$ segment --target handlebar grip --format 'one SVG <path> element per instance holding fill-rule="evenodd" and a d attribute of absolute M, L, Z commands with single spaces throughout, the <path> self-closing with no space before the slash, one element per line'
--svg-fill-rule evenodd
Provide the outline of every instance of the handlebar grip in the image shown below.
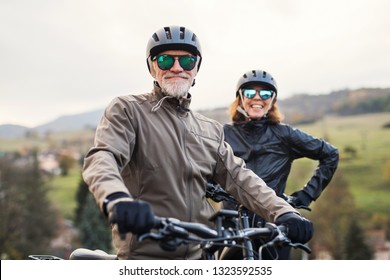
<path fill-rule="evenodd" d="M 278 227 L 281 231 L 282 233 L 287 234 L 288 231 L 288 227 L 285 225 L 279 225 Z"/>
<path fill-rule="evenodd" d="M 157 229 L 161 227 L 162 225 L 163 219 L 161 217 L 155 216 L 154 217 L 154 223 L 153 228 Z"/>

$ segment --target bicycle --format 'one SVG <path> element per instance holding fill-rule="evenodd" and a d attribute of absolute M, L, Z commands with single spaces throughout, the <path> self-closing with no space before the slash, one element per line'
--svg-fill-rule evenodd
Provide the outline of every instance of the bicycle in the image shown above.
<path fill-rule="evenodd" d="M 216 226 L 212 228 L 201 223 L 185 222 L 174 218 L 166 217 L 156 217 L 153 229 L 152 231 L 138 236 L 140 242 L 146 239 L 152 239 L 159 243 L 162 249 L 169 251 L 173 251 L 182 244 L 198 244 L 202 251 L 201 259 L 206 260 L 220 260 L 237 259 L 238 254 L 242 260 L 261 260 L 263 250 L 286 246 L 301 249 L 310 254 L 311 252 L 310 248 L 303 244 L 299 243 L 293 243 L 287 236 L 288 229 L 283 225 L 278 226 L 272 223 L 266 223 L 258 227 L 251 227 L 249 220 L 249 211 L 241 205 L 237 210 L 233 210 L 221 209 L 209 218 Z M 71 253 L 69 259 L 74 260 L 114 260 L 118 257 L 112 254 L 108 254 L 101 250 L 91 250 L 84 248 L 78 248 Z M 220 187 L 212 184 L 208 184 L 206 193 L 206 197 L 212 199 L 217 202 L 226 201 L 237 202 L 234 198 L 227 193 Z M 61 259 L 54 256 L 40 255 L 30 255 L 29 259 Z M 265 242 L 257 247 L 253 247 L 253 241 L 260 239 Z"/>
<path fill-rule="evenodd" d="M 193 243 L 200 245 L 202 252 L 202 259 L 207 260 L 224 260 L 231 259 L 231 255 L 236 255 L 237 249 L 242 250 L 243 256 L 243 260 L 250 260 L 261 259 L 262 250 L 278 246 L 290 246 L 295 248 L 299 248 L 310 253 L 310 249 L 304 245 L 299 243 L 293 243 L 287 238 L 286 234 L 287 230 L 285 226 L 277 226 L 271 223 L 267 223 L 265 227 L 255 228 L 248 227 L 240 229 L 238 226 L 239 211 L 221 209 L 209 219 L 217 224 L 215 228 L 211 228 L 205 225 L 197 223 L 185 222 L 172 218 L 160 218 L 156 217 L 155 226 L 156 231 L 143 234 L 138 237 L 140 242 L 148 238 L 156 240 L 164 250 L 171 251 L 175 250 L 179 245 Z M 74 260 L 116 260 L 118 256 L 99 250 L 91 250 L 83 248 L 78 248 L 72 252 L 69 259 Z M 254 253 L 252 241 L 257 238 L 267 238 L 270 240 L 259 247 L 259 251 Z M 45 255 L 30 255 L 28 258 L 38 260 L 61 260 L 58 257 Z"/>
<path fill-rule="evenodd" d="M 248 227 L 244 228 L 237 227 L 238 223 L 238 211 L 222 209 L 209 219 L 215 222 L 216 228 L 211 228 L 205 225 L 197 223 L 184 222 L 171 218 L 156 218 L 156 225 L 157 231 L 144 234 L 138 237 L 141 242 L 148 238 L 158 241 L 164 250 L 172 251 L 182 244 L 188 244 L 192 243 L 201 245 L 202 255 L 201 259 L 208 260 L 226 260 L 230 258 L 237 248 L 243 251 L 243 260 L 250 260 L 261 259 L 262 250 L 268 247 L 281 246 L 290 246 L 294 248 L 299 248 L 309 253 L 312 251 L 302 243 L 292 243 L 286 234 L 288 229 L 284 225 L 277 226 L 271 223 L 266 223 L 265 227 L 255 228 Z M 269 239 L 269 241 L 259 247 L 259 253 L 253 251 L 252 241 L 257 238 Z M 233 248 L 233 252 L 229 251 Z"/>

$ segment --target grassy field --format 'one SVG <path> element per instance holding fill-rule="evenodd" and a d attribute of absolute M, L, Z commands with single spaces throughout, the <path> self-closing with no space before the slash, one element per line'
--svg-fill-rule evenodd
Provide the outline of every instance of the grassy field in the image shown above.
<path fill-rule="evenodd" d="M 390 180 L 388 176 L 390 175 L 389 165 L 390 159 L 390 129 L 385 129 L 384 125 L 390 123 L 390 113 L 373 114 L 352 116 L 345 117 L 329 116 L 318 122 L 308 125 L 301 125 L 296 127 L 317 137 L 324 138 L 339 149 L 340 155 L 340 161 L 338 171 L 346 178 L 350 192 L 354 195 L 356 205 L 358 209 L 371 214 L 379 213 L 388 215 L 390 204 Z M 307 160 L 298 160 L 294 166 L 287 187 L 298 186 L 305 184 L 315 167 L 317 163 Z M 351 147 L 357 151 L 356 156 L 352 157 L 346 153 L 346 147 Z"/>
<path fill-rule="evenodd" d="M 80 168 L 72 168 L 67 176 L 58 176 L 51 179 L 47 182 L 50 189 L 49 194 L 49 200 L 53 201 L 54 205 L 59 211 L 66 219 L 72 220 L 74 216 L 76 207 L 76 195 L 77 189 L 81 179 L 81 172 Z"/>

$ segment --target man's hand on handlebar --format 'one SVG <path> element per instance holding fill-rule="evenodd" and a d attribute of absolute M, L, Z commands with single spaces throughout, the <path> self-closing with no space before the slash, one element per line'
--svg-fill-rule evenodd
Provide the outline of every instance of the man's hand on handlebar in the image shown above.
<path fill-rule="evenodd" d="M 291 240 L 293 242 L 301 243 L 303 244 L 307 242 L 312 238 L 314 229 L 312 222 L 303 217 L 296 213 L 292 212 L 288 212 L 280 216 L 276 219 L 275 224 L 280 225 L 286 225 L 288 229 L 287 235 Z"/>
<path fill-rule="evenodd" d="M 131 232 L 135 234 L 140 234 L 148 232 L 153 228 L 155 219 L 151 208 L 149 204 L 145 202 L 141 201 L 132 201 L 129 199 L 128 201 L 124 200 L 121 200 L 113 205 L 110 209 L 109 214 L 109 220 L 110 222 L 118 225 L 118 230 L 120 234 L 122 239 L 123 239 L 127 232 Z"/>

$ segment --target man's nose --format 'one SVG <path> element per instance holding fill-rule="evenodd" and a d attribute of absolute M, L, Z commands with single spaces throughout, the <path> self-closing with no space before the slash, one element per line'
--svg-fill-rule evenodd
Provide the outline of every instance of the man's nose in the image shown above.
<path fill-rule="evenodd" d="M 170 71 L 175 72 L 182 72 L 183 70 L 183 69 L 180 64 L 178 58 L 175 58 L 175 61 L 173 65 L 170 69 Z"/>

